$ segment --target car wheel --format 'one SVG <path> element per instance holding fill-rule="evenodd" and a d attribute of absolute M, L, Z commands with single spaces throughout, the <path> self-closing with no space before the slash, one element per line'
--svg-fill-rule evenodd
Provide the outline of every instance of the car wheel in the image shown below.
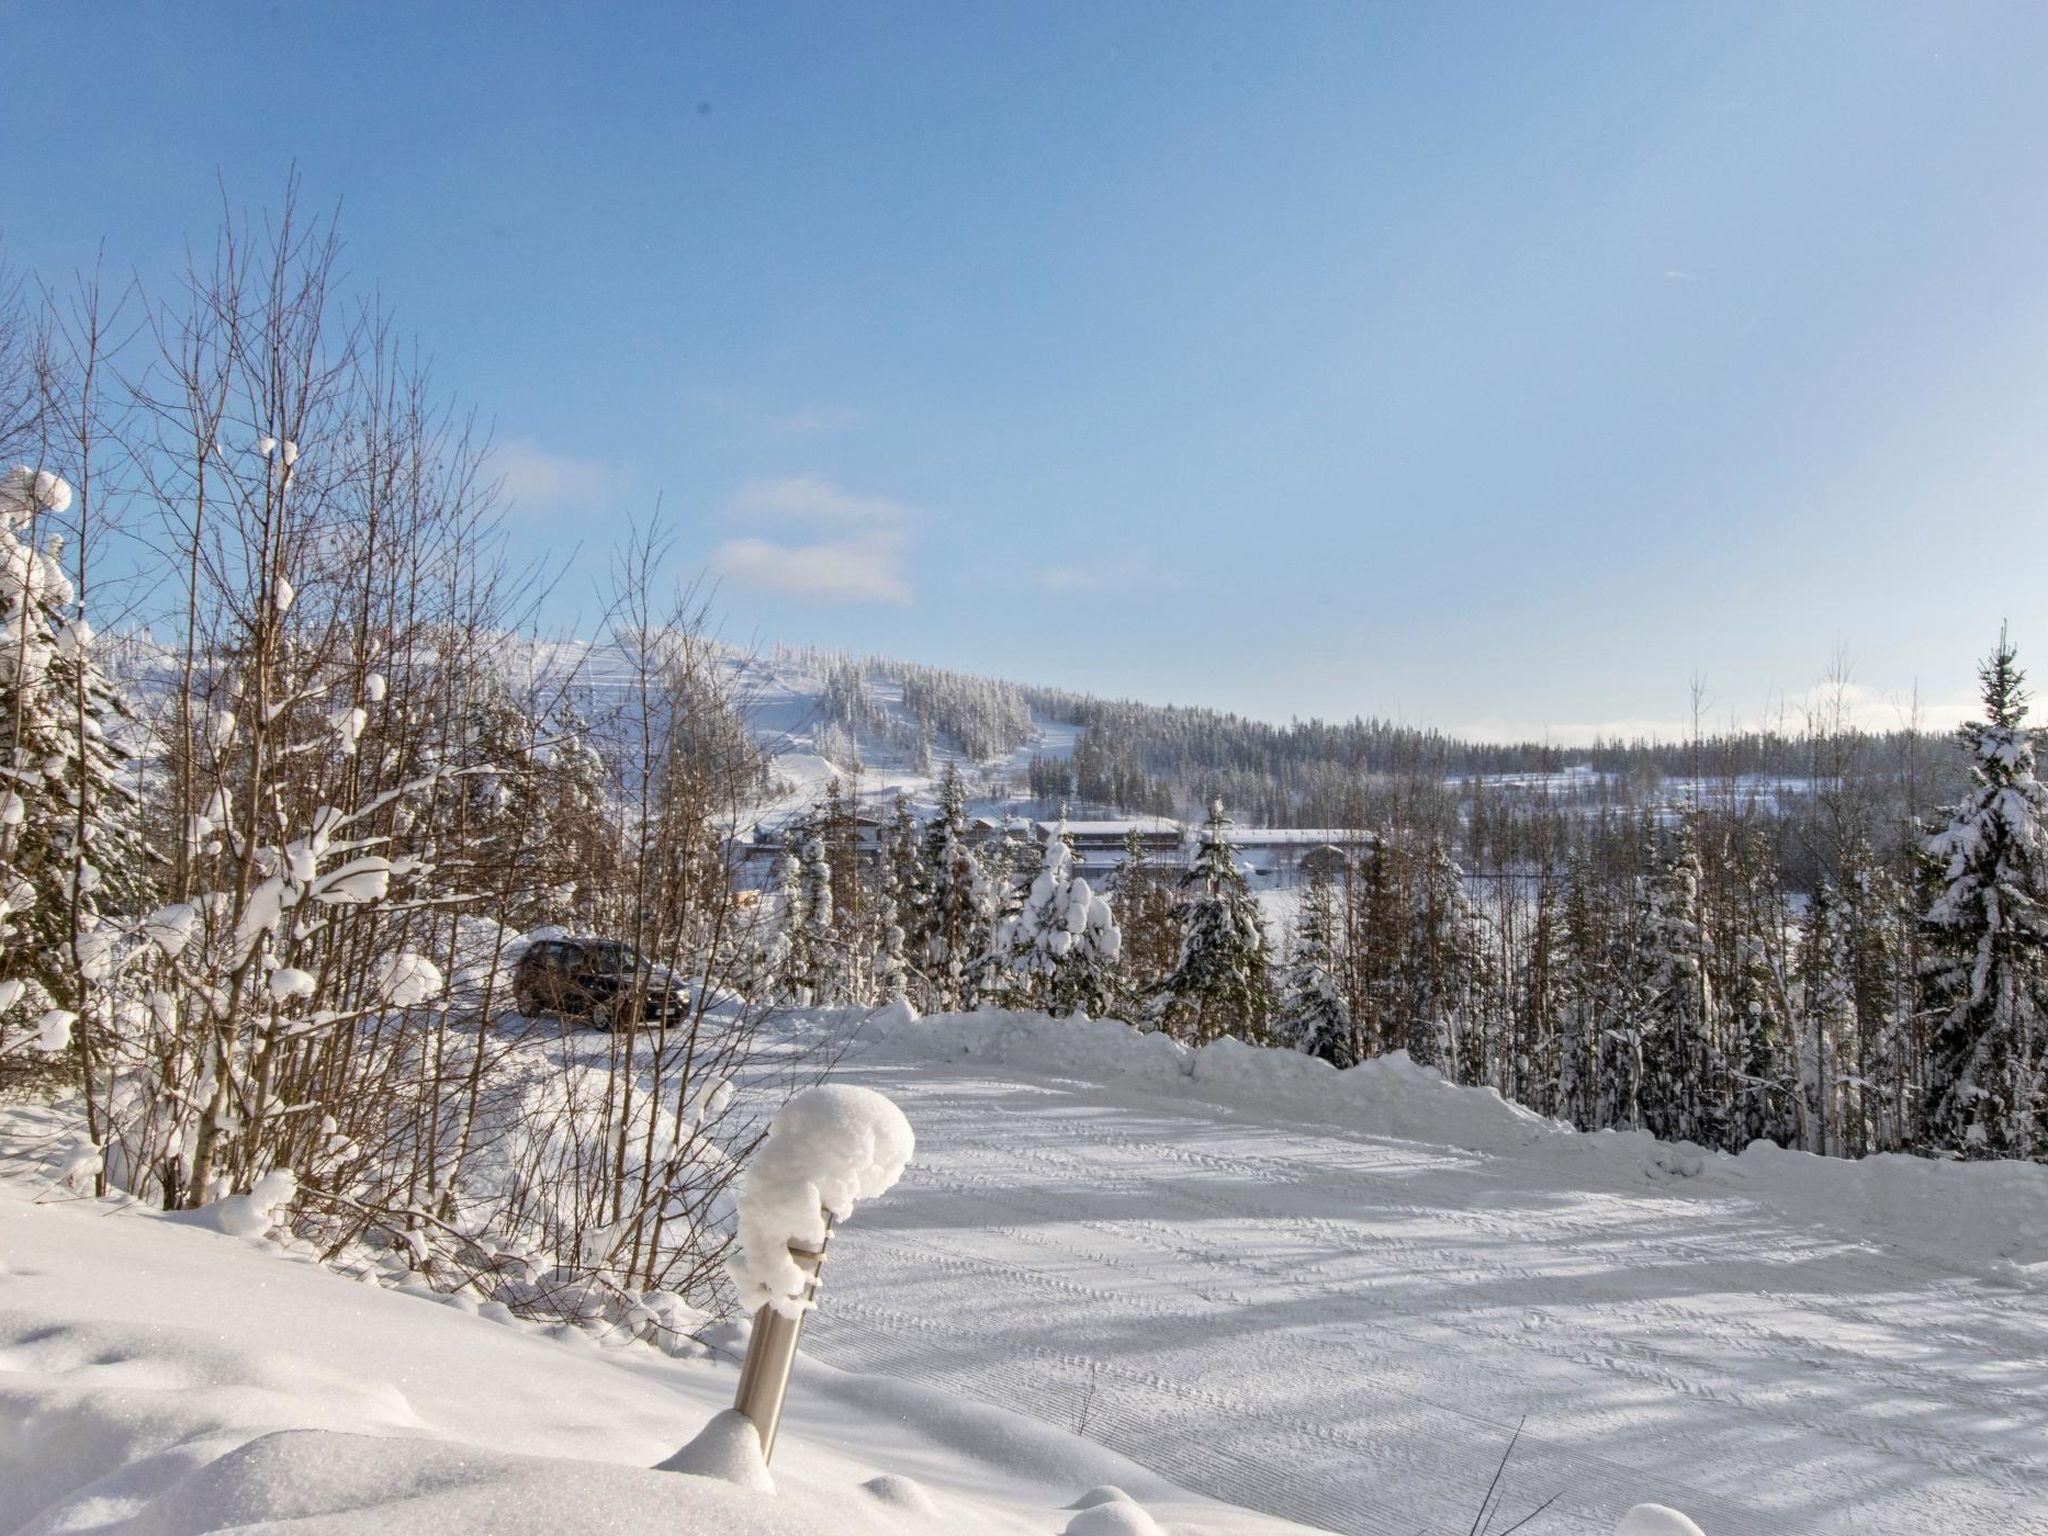
<path fill-rule="evenodd" d="M 588 1021 L 594 1029 L 609 1032 L 613 1027 L 616 1015 L 614 1007 L 610 1002 L 594 1004 L 588 1013 Z"/>
<path fill-rule="evenodd" d="M 538 1000 L 529 992 L 522 990 L 515 992 L 514 1003 L 516 1012 L 524 1018 L 532 1019 L 538 1016 L 539 1010 Z"/>

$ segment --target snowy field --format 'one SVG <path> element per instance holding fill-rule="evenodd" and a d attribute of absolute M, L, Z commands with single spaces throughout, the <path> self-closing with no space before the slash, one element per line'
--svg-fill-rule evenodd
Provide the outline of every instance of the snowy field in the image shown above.
<path fill-rule="evenodd" d="M 832 1364 L 913 1378 L 1072 1426 L 1187 1486 L 1332 1530 L 1390 1536 L 1465 1529 L 1512 1431 L 1527 1423 L 1509 1469 L 1509 1515 L 1561 1495 L 1530 1531 L 1605 1536 L 1625 1508 L 1645 1498 L 1686 1510 L 1713 1536 L 2048 1532 L 2048 1168 L 1957 1169 L 1886 1157 L 1859 1167 L 1786 1153 L 1688 1159 L 1639 1138 L 1561 1134 L 1484 1094 L 1381 1074 L 1380 1094 L 1341 1095 L 1327 1070 L 1241 1092 L 1227 1072 L 1189 1082 L 1167 1050 L 1132 1055 L 1104 1025 L 1100 1047 L 1048 1051 L 1042 1026 L 959 1028 L 938 1020 L 867 1052 L 844 1076 L 895 1096 L 917 1127 L 920 1157 L 897 1190 L 843 1233 L 809 1349 Z"/>
<path fill-rule="evenodd" d="M 1518 1424 L 1497 1531 L 1555 1494 L 1530 1536 L 1606 1536 L 1642 1500 L 1687 1510 L 1709 1536 L 2036 1536 L 2048 1526 L 2048 1167 L 1959 1167 L 1890 1156 L 1855 1165 L 1769 1150 L 1728 1159 L 1630 1136 L 1583 1136 L 1391 1058 L 1351 1072 L 1230 1043 L 1198 1053 L 1115 1026 L 1010 1015 L 858 1024 L 845 1013 L 798 1022 L 793 1048 L 856 1028 L 837 1081 L 885 1091 L 916 1127 L 917 1156 L 900 1183 L 838 1232 L 776 1460 L 777 1494 L 650 1470 L 731 1400 L 730 1357 L 683 1358 L 517 1323 L 499 1309 L 353 1283 L 278 1245 L 69 1196 L 18 1156 L 0 1174 L 0 1533 L 166 1536 L 290 1521 L 295 1533 L 660 1531 L 675 1536 L 1069 1532 L 1076 1536 L 1264 1536 L 1304 1525 L 1343 1533 L 1464 1533 Z M 605 1037 L 511 1025 L 563 1071 L 600 1071 Z M 13 1109 L 0 1129 L 16 1148 L 64 1141 L 58 1116 Z M 1131 1494 L 1096 1514 L 1066 1508 L 1101 1483 Z M 791 1078 L 775 1065 L 753 1096 L 766 1108 Z"/>

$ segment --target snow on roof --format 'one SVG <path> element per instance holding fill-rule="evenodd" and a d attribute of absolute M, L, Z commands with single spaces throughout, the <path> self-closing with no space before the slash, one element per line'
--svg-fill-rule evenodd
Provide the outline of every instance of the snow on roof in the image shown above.
<path fill-rule="evenodd" d="M 1340 847 L 1371 845 L 1376 839 L 1372 832 L 1356 829 L 1312 828 L 1246 828 L 1233 827 L 1228 837 L 1235 846 L 1327 845 Z"/>
<path fill-rule="evenodd" d="M 1183 824 L 1171 818 L 1151 816 L 1122 819 L 1068 821 L 1065 826 L 1068 834 L 1079 837 L 1122 837 L 1134 830 L 1143 835 L 1182 835 L 1185 830 Z M 1055 819 L 1037 821 L 1036 826 L 1049 835 L 1058 828 L 1059 822 Z"/>

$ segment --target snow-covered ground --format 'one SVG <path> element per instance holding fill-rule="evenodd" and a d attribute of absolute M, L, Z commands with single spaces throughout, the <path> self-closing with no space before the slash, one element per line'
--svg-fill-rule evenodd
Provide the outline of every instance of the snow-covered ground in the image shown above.
<path fill-rule="evenodd" d="M 1341 1075 L 1300 1059 L 1230 1047 L 1197 1056 L 1105 1026 L 982 1017 L 902 1028 L 849 1063 L 843 1077 L 894 1096 L 916 1125 L 920 1157 L 894 1194 L 843 1234 L 809 1347 L 820 1360 L 917 1379 L 1071 1426 L 1194 1489 L 1343 1532 L 1463 1531 L 1516 1425 L 1525 1425 L 1508 1474 L 1510 1516 L 1560 1495 L 1531 1532 L 1603 1534 L 1641 1499 L 1685 1509 L 1711 1536 L 2048 1532 L 2048 1168 L 1967 1168 L 1889 1157 L 1857 1165 L 1776 1151 L 1704 1157 L 1633 1136 L 1581 1136 L 1393 1061 Z"/>
<path fill-rule="evenodd" d="M 1643 1500 L 1687 1510 L 1709 1535 L 2048 1533 L 2048 1168 L 1951 1166 L 1892 1156 L 1852 1164 L 1769 1150 L 1728 1158 L 1630 1136 L 1585 1136 L 1391 1058 L 1350 1072 L 1229 1042 L 1197 1053 L 1113 1025 L 999 1014 L 917 1021 L 822 1014 L 792 1025 L 794 1061 L 828 1035 L 856 1034 L 836 1081 L 886 1092 L 915 1127 L 917 1155 L 898 1185 L 838 1231 L 775 1462 L 778 1495 L 652 1469 L 731 1400 L 733 1367 L 516 1323 L 500 1310 L 354 1284 L 281 1247 L 66 1194 L 16 1156 L 0 1173 L 0 1533 L 117 1532 L 166 1536 L 291 1519 L 299 1532 L 661 1530 L 666 1533 L 1008 1532 L 1251 1536 L 1309 1525 L 1343 1533 L 1464 1533 L 1518 1424 L 1497 1531 L 1556 1494 L 1529 1536 L 1605 1536 Z M 602 1070 L 604 1036 L 509 1031 L 568 1073 Z M 12 1109 L 0 1129 L 5 1146 L 64 1145 L 55 1113 Z M 1095 1514 L 1064 1508 L 1104 1482 L 1135 1496 Z M 768 1068 L 752 1098 L 769 1108 L 792 1080 L 786 1063 Z"/>
<path fill-rule="evenodd" d="M 665 1536 L 915 1536 L 1076 1530 L 1076 1536 L 1285 1536 L 1292 1526 L 1194 1497 L 1098 1445 L 1019 1415 L 919 1385 L 803 1362 L 774 1463 L 775 1493 L 653 1469 L 730 1403 L 737 1373 L 728 1359 L 675 1359 L 640 1343 L 606 1347 L 581 1332 L 546 1333 L 488 1309 L 352 1282 L 279 1245 L 66 1194 L 13 1159 L 14 1176 L 0 1178 L 0 1533 L 183 1536 L 231 1528 L 289 1528 L 299 1536 L 387 1536 L 394 1531 L 582 1536 L 626 1532 Z M 1105 1484 L 1127 1493 L 1088 1518 L 1064 1508 Z M 33 1115 L 7 1112 L 9 1145 L 33 1145 Z"/>

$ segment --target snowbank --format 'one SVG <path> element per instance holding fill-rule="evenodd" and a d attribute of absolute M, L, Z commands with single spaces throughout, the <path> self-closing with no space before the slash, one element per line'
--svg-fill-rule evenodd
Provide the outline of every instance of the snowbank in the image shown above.
<path fill-rule="evenodd" d="M 2048 1166 L 2018 1162 L 1962 1163 L 1890 1153 L 1853 1161 L 1792 1151 L 1759 1141 L 1738 1156 L 1656 1139 L 1644 1132 L 1583 1132 L 1506 1101 L 1494 1090 L 1456 1085 L 1398 1051 L 1342 1071 L 1297 1052 L 1226 1039 L 1195 1049 L 1119 1022 L 992 1010 L 919 1019 L 884 1011 L 861 1031 L 886 1058 L 980 1062 L 1033 1075 L 1107 1082 L 1223 1106 L 1293 1126 L 1316 1123 L 1368 1134 L 1503 1156 L 1528 1165 L 1705 1198 L 1745 1196 L 1854 1242 L 1871 1242 L 1979 1265 L 2007 1284 L 2048 1293 Z"/>
<path fill-rule="evenodd" d="M 914 1019 L 893 1013 L 878 1014 L 862 1032 L 893 1054 L 942 1060 L 975 1060 L 1022 1070 L 1128 1084 L 1232 1106 L 1283 1111 L 1292 1119 L 1319 1120 L 1401 1137 L 1492 1151 L 1518 1150 L 1547 1137 L 1572 1134 L 1568 1127 L 1510 1103 L 1492 1090 L 1457 1086 L 1398 1051 L 1344 1071 L 1295 1051 L 1251 1046 L 1230 1037 L 1196 1049 L 1116 1021 L 988 1009 Z"/>

